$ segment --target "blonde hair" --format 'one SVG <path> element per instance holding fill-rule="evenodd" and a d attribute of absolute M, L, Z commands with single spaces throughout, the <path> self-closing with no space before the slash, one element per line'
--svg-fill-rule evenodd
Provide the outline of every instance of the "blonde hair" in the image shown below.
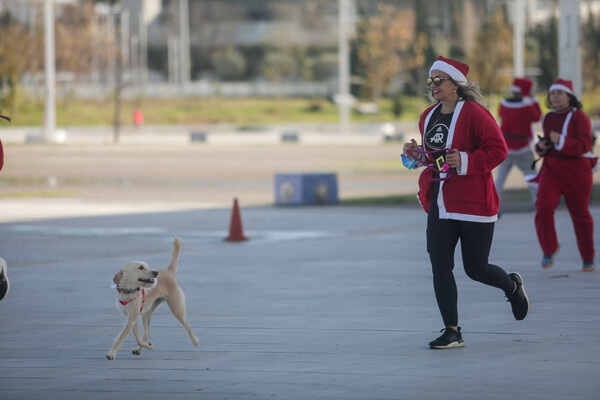
<path fill-rule="evenodd" d="M 462 98 L 469 101 L 474 101 L 478 103 L 484 107 L 486 107 L 486 102 L 478 82 L 469 82 L 465 84 L 458 84 L 457 94 Z"/>

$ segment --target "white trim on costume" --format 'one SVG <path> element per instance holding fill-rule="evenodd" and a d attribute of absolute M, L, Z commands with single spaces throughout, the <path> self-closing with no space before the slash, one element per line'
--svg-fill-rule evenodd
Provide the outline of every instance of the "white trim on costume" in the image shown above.
<path fill-rule="evenodd" d="M 502 99 L 501 102 L 502 106 L 506 107 L 507 108 L 515 109 L 528 107 L 535 103 L 538 103 L 537 99 L 532 98 L 527 96 L 528 97 L 522 97 L 524 98 L 520 101 L 515 101 L 511 102 L 506 99 Z"/>
<path fill-rule="evenodd" d="M 461 160 L 461 165 L 457 170 L 458 174 L 461 175 L 466 175 L 468 170 L 468 153 L 466 152 L 460 152 Z"/>
<path fill-rule="evenodd" d="M 565 144 L 565 140 L 567 136 L 568 132 L 568 127 L 571 120 L 574 112 L 577 109 L 573 108 L 568 114 L 564 120 L 561 132 L 561 136 L 559 142 L 555 144 L 554 148 L 560 152 L 563 148 Z"/>
<path fill-rule="evenodd" d="M 433 114 L 436 109 L 442 105 L 442 104 L 440 101 L 436 106 L 432 108 L 426 117 L 424 124 L 424 128 L 423 139 L 427 131 L 427 128 L 429 121 Z M 440 111 L 441 113 L 441 110 Z"/>
<path fill-rule="evenodd" d="M 489 216 L 483 216 L 470 214 L 454 213 L 445 212 L 443 218 L 440 213 L 440 219 L 450 219 L 470 222 L 489 223 L 497 221 L 497 215 Z"/>
<path fill-rule="evenodd" d="M 488 217 L 474 215 L 454 213 L 448 213 L 446 209 L 443 193 L 443 186 L 446 181 L 441 181 L 439 186 L 438 197 L 436 200 L 438 205 L 439 215 L 439 219 L 453 219 L 478 222 L 493 222 L 488 220 Z M 448 139 L 447 137 L 446 147 L 451 148 L 455 129 L 459 116 L 465 103 L 463 99 L 460 99 L 455 108 L 452 120 L 448 132 Z M 468 168 L 468 155 L 463 157 L 466 153 L 461 152 L 461 175 L 465 175 Z M 440 177 L 444 177 L 447 175 L 440 173 Z M 480 220 L 482 218 L 485 220 Z"/>
<path fill-rule="evenodd" d="M 552 84 L 549 89 L 549 93 L 550 92 L 553 90 L 561 90 L 572 95 L 574 94 L 572 90 L 567 86 L 562 84 Z"/>
<path fill-rule="evenodd" d="M 433 70 L 438 70 L 447 73 L 456 83 L 466 84 L 467 82 L 466 76 L 459 70 L 450 64 L 440 60 L 436 60 L 431 67 L 429 71 L 430 77 Z"/>

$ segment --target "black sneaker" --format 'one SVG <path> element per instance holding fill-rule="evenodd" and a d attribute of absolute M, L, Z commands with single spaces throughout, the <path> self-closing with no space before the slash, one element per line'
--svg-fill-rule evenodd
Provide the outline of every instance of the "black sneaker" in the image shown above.
<path fill-rule="evenodd" d="M 7 276 L 7 265 L 4 259 L 0 257 L 0 300 L 1 300 L 8 294 L 10 287 L 10 282 Z"/>
<path fill-rule="evenodd" d="M 439 332 L 444 332 L 440 337 L 429 343 L 431 349 L 446 349 L 463 347 L 466 345 L 462 338 L 460 331 L 461 327 L 458 327 L 458 332 L 453 329 L 449 327 L 446 327 Z"/>
<path fill-rule="evenodd" d="M 505 295 L 511 304 L 513 314 L 516 320 L 523 320 L 527 315 L 529 311 L 530 307 L 530 302 L 526 293 L 524 287 L 523 281 L 519 273 L 514 272 L 507 275 L 516 283 L 517 288 L 513 293 Z"/>

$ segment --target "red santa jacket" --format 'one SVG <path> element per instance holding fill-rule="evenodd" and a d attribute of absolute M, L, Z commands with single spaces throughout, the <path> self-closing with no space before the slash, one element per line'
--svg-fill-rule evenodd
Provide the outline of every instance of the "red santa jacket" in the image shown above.
<path fill-rule="evenodd" d="M 457 103 L 449 129 L 446 147 L 459 150 L 461 155 L 461 166 L 457 173 L 446 180 L 440 182 L 439 194 L 436 200 L 439 208 L 439 215 L 441 219 L 451 219 L 478 222 L 492 222 L 496 220 L 499 209 L 499 200 L 495 187 L 492 175 L 492 170 L 507 158 L 507 146 L 499 127 L 493 116 L 484 107 L 473 101 L 466 101 L 462 100 Z M 433 184 L 430 180 L 433 176 L 433 171 L 429 168 L 424 168 L 420 174 L 418 199 L 425 211 L 429 212 L 432 199 Z M 422 142 L 425 129 L 435 108 L 442 105 L 438 104 L 426 109 L 420 117 L 419 126 Z M 446 173 L 441 173 L 440 177 L 445 177 Z"/>
<path fill-rule="evenodd" d="M 512 101 L 505 99 L 502 100 L 499 107 L 498 114 L 501 120 L 501 125 L 500 127 L 505 139 L 509 153 L 517 153 L 525 150 L 530 151 L 529 144 L 533 137 L 533 129 L 532 124 L 540 120 L 542 112 L 537 100 L 528 96 L 518 101 Z"/>
<path fill-rule="evenodd" d="M 552 111 L 544 115 L 542 122 L 545 137 L 549 138 L 552 130 L 559 132 L 561 135 L 559 142 L 545 152 L 536 146 L 535 151 L 541 156 L 545 158 L 542 168 L 552 168 L 555 173 L 562 175 L 567 165 L 571 168 L 581 171 L 581 168 L 589 168 L 595 171 L 597 167 L 598 157 L 591 152 L 593 145 L 593 140 L 591 122 L 588 116 L 583 111 L 573 108 L 566 112 L 559 113 Z M 572 176 L 575 179 L 577 175 L 576 171 Z M 565 165 L 564 161 L 571 161 Z M 535 182 L 536 178 L 531 179 Z"/>

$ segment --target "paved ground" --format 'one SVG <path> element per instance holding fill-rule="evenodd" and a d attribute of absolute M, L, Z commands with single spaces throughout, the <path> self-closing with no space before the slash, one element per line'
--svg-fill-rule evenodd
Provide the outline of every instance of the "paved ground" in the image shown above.
<path fill-rule="evenodd" d="M 236 195 L 245 206 L 272 204 L 274 200 L 274 177 L 276 173 L 331 172 L 337 174 L 340 199 L 415 194 L 417 187 L 417 172 L 407 170 L 401 164 L 402 141 L 386 142 L 382 134 L 375 129 L 344 135 L 328 132 L 317 134 L 311 131 L 302 131 L 298 143 L 281 143 L 279 131 L 251 132 L 222 132 L 210 133 L 208 143 L 190 143 L 189 134 L 191 126 L 140 132 L 124 132 L 120 144 L 114 146 L 110 140 L 111 131 L 89 128 L 70 131 L 65 145 L 24 144 L 27 128 L 5 128 L 1 135 L 6 155 L 5 164 L 0 176 L 0 202 L 11 209 L 0 214 L 0 219 L 14 214 L 10 199 L 18 205 L 26 198 L 74 199 L 82 203 L 94 203 L 104 209 L 107 204 L 146 206 L 183 205 L 187 207 L 228 207 Z M 506 188 L 525 188 L 522 175 L 516 172 L 508 176 Z M 28 216 L 43 216 L 48 214 L 32 208 Z M 49 208 L 60 202 L 45 201 Z M 596 181 L 600 184 L 600 173 Z"/>
<path fill-rule="evenodd" d="M 597 399 L 600 392 L 600 313 L 600 272 L 582 273 L 569 217 L 563 209 L 556 214 L 562 250 L 553 269 L 544 272 L 538 265 L 540 255 L 530 212 L 506 213 L 497 224 L 491 261 L 522 274 L 533 306 L 525 321 L 515 322 L 502 293 L 469 280 L 460 267 L 456 272 L 459 287 L 460 319 L 467 347 L 449 351 L 429 351 L 426 343 L 437 335 L 442 325 L 434 299 L 424 237 L 425 214 L 413 207 L 243 207 L 242 218 L 249 242 L 225 243 L 231 210 L 227 208 L 9 221 L 0 224 L 0 253 L 8 262 L 12 286 L 8 297 L 0 303 L 0 399 L 106 399 L 112 397 L 150 399 L 533 399 Z M 201 344 L 196 350 L 185 332 L 163 305 L 153 319 L 152 339 L 156 350 L 132 356 L 133 338 L 129 338 L 113 362 L 103 358 L 124 323 L 115 306 L 115 291 L 110 288 L 112 275 L 128 260 L 142 259 L 159 268 L 169 261 L 172 236 L 181 237 L 183 248 L 178 277 L 187 297 L 188 318 Z M 600 208 L 592 209 L 596 222 L 600 217 Z"/>
<path fill-rule="evenodd" d="M 341 198 L 406 194 L 416 189 L 416 175 L 404 170 L 398 157 L 401 147 L 367 131 L 349 136 L 304 132 L 298 144 L 280 144 L 278 132 L 210 136 L 208 143 L 190 143 L 188 130 L 126 133 L 120 145 L 111 145 L 109 132 L 70 132 L 66 145 L 23 144 L 27 129 L 4 128 L 2 136 L 7 158 L 0 179 L 0 253 L 8 262 L 12 287 L 8 297 L 0 303 L 0 399 L 103 399 L 119 396 L 159 399 L 506 399 L 596 399 L 600 389 L 600 346 L 595 344 L 600 326 L 600 273 L 582 273 L 570 221 L 564 208 L 556 213 L 562 250 L 552 271 L 543 271 L 538 265 L 541 256 L 533 227 L 533 216 L 527 204 L 506 203 L 504 217 L 497 223 L 492 261 L 522 274 L 534 306 L 525 321 L 515 322 L 501 292 L 470 281 L 459 267 L 456 273 L 460 291 L 460 316 L 467 347 L 453 351 L 431 351 L 426 346 L 442 326 L 434 298 L 424 239 L 425 214 L 415 207 L 355 207 L 339 206 L 284 208 L 263 205 L 273 203 L 273 174 L 277 172 L 337 172 Z M 184 242 L 178 278 L 187 296 L 188 318 L 201 343 L 197 350 L 164 305 L 153 318 L 152 340 L 157 349 L 139 357 L 130 354 L 135 342 L 129 337 L 114 362 L 103 358 L 125 322 L 116 308 L 111 278 L 123 263 L 140 258 L 159 268 L 167 264 L 174 235 Z M 233 196 L 239 196 L 247 243 L 226 243 Z M 512 174 L 507 187 L 523 187 L 518 174 Z M 600 208 L 592 209 L 597 222 Z"/>

